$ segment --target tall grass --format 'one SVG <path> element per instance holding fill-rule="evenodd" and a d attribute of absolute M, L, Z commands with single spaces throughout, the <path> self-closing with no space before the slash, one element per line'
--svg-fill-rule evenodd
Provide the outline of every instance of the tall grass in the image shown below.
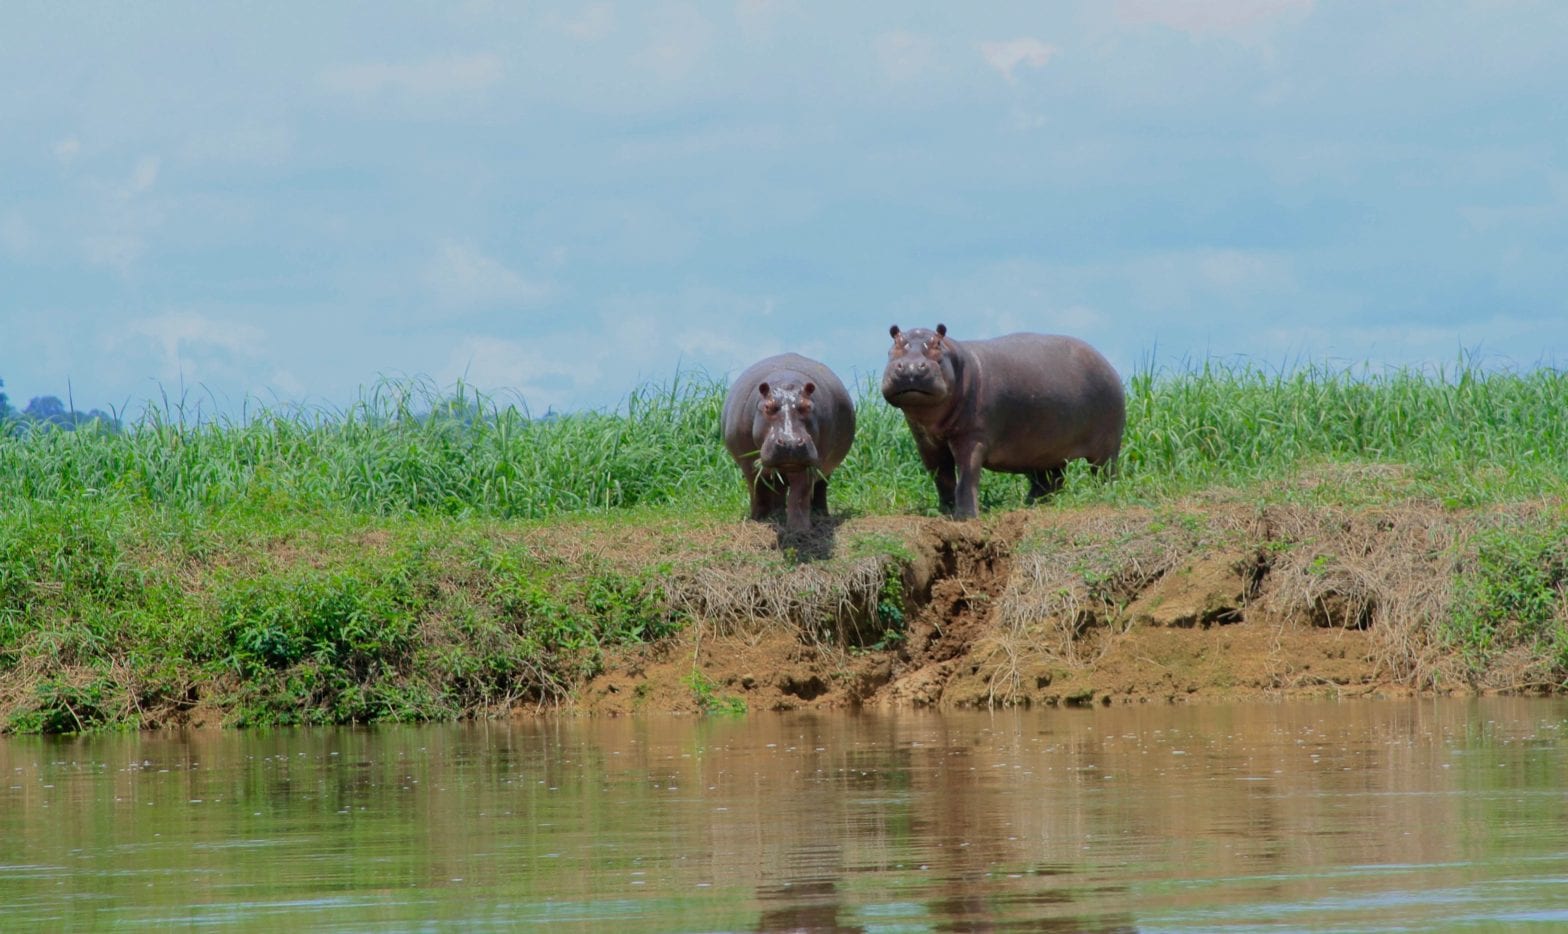
<path fill-rule="evenodd" d="M 39 430 L 0 438 L 0 508 L 90 498 L 186 509 L 325 509 L 356 514 L 533 518 L 646 506 L 739 512 L 745 499 L 738 474 L 720 444 L 719 417 L 725 387 L 714 380 L 680 377 L 670 384 L 639 387 L 615 412 L 583 412 L 542 419 L 461 385 L 447 390 L 422 381 L 382 382 L 346 409 L 275 407 L 234 419 L 186 419 L 168 406 L 147 409 L 121 432 Z M 1568 487 L 1568 376 L 1556 371 L 1490 372 L 1464 362 L 1450 371 L 1346 369 L 1313 366 L 1288 371 L 1211 363 L 1191 370 L 1141 370 L 1128 380 L 1128 426 L 1116 481 L 1104 484 L 1074 470 L 1065 497 L 1074 502 L 1155 502 L 1210 487 L 1267 487 L 1328 464 L 1398 465 L 1404 492 L 1464 505 L 1561 493 Z M 857 443 L 833 480 L 833 508 L 867 512 L 930 511 L 936 501 L 901 417 L 866 383 L 859 388 Z M 988 474 L 984 496 L 991 507 L 1022 502 L 1023 483 Z"/>
<path fill-rule="evenodd" d="M 1408 469 L 1409 490 L 1461 505 L 1562 492 L 1568 479 L 1568 425 L 1561 416 L 1568 401 L 1568 375 L 1555 370 L 1489 371 L 1463 361 L 1449 370 L 1308 367 L 1274 372 L 1253 365 L 1206 365 L 1192 372 L 1139 372 L 1129 382 L 1129 427 L 1124 446 L 1123 474 L 1133 495 L 1152 497 L 1206 486 L 1273 483 L 1324 464 L 1394 465 Z"/>

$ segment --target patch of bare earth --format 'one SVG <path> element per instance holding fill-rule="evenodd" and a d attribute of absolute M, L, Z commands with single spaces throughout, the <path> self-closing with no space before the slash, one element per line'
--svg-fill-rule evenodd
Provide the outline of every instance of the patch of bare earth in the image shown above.
<path fill-rule="evenodd" d="M 1473 522 L 1464 515 L 1418 505 L 1365 510 L 1288 506 L 1255 507 L 1205 503 L 1186 511 L 1032 509 L 965 522 L 913 517 L 873 517 L 842 522 L 805 554 L 781 548 L 776 532 L 754 523 L 739 523 L 729 537 L 710 531 L 699 554 L 664 580 L 668 598 L 691 622 L 682 634 L 659 645 L 626 650 L 576 695 L 584 712 L 696 711 L 714 698 L 743 701 L 749 710 L 847 706 L 938 707 L 1087 704 L 1315 695 L 1349 696 L 1399 694 L 1467 683 L 1452 652 L 1439 643 L 1436 624 L 1447 616 L 1461 538 Z M 890 572 L 902 585 L 902 629 L 889 639 L 877 610 Z M 710 688 L 705 701 L 693 677 Z"/>

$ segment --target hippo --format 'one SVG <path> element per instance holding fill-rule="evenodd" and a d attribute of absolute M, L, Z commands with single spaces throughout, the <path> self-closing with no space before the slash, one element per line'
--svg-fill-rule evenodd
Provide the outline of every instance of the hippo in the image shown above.
<path fill-rule="evenodd" d="M 784 501 L 787 529 L 803 532 L 811 527 L 811 512 L 827 514 L 826 491 L 829 477 L 849 451 L 856 431 L 853 401 L 841 381 L 824 364 L 797 354 L 783 354 L 765 358 L 746 369 L 730 388 L 723 407 L 722 426 L 725 446 L 740 468 L 751 494 L 751 519 L 764 520 Z"/>
<path fill-rule="evenodd" d="M 1125 421 L 1125 395 L 1120 378 L 1108 361 L 1087 343 L 1069 336 L 1019 333 L 986 340 L 958 341 L 948 337 L 945 325 L 901 331 L 895 323 L 889 330 L 894 341 L 880 386 L 885 399 L 904 413 L 926 469 L 933 475 L 941 508 L 958 519 L 977 516 L 980 469 L 1025 474 L 1030 481 L 1030 504 L 1059 490 L 1067 461 L 1083 458 L 1100 470 L 1110 467 L 1119 453 Z"/>

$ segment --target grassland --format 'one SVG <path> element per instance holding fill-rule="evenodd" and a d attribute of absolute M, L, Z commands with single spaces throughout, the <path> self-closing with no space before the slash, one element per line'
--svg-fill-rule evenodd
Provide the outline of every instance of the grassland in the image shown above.
<path fill-rule="evenodd" d="M 559 700 L 599 669 L 607 650 L 654 641 L 697 623 L 662 583 L 683 565 L 717 559 L 744 508 L 743 488 L 716 435 L 723 387 L 709 380 L 686 378 L 633 392 L 620 410 L 535 419 L 504 401 L 420 383 L 384 383 L 347 410 L 271 408 L 231 420 L 186 418 L 178 405 L 147 410 L 123 432 L 43 430 L 0 437 L 0 729 L 54 731 L 174 723 L 200 709 L 237 724 L 451 718 Z M 1110 483 L 1075 469 L 1052 509 L 1201 510 L 1205 504 L 1357 511 L 1406 504 L 1489 518 L 1451 547 L 1464 551 L 1440 619 L 1428 620 L 1444 645 L 1478 671 L 1502 654 L 1529 650 L 1549 663 L 1536 669 L 1549 687 L 1568 677 L 1563 594 L 1567 577 L 1568 377 L 1549 369 L 1494 373 L 1461 363 L 1447 372 L 1313 368 L 1277 372 L 1249 365 L 1134 374 L 1129 383 L 1129 423 L 1120 467 Z M 835 513 L 863 517 L 935 514 L 935 497 L 899 415 L 863 386 L 856 445 L 831 485 Z M 981 507 L 993 516 L 1023 506 L 1024 484 L 1015 477 L 987 475 Z M 769 574 L 809 560 L 780 551 Z M 896 558 L 905 543 L 860 538 Z"/>

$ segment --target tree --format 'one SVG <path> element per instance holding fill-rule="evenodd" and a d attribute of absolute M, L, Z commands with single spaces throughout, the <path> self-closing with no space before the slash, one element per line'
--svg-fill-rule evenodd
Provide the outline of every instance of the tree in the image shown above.
<path fill-rule="evenodd" d="M 10 417 L 12 413 L 7 396 L 4 392 L 0 392 L 0 422 Z M 4 381 L 0 378 L 0 388 L 4 387 Z"/>
<path fill-rule="evenodd" d="M 53 396 L 33 397 L 23 411 L 23 416 L 35 422 L 46 422 L 62 427 L 68 427 L 71 422 L 70 414 L 61 400 Z"/>
<path fill-rule="evenodd" d="M 55 427 L 70 431 L 96 421 L 112 432 L 118 432 L 122 427 L 117 419 L 110 414 L 97 409 L 82 412 L 70 409 L 56 396 L 33 397 L 21 414 L 22 420 L 30 422 L 33 427 Z"/>

